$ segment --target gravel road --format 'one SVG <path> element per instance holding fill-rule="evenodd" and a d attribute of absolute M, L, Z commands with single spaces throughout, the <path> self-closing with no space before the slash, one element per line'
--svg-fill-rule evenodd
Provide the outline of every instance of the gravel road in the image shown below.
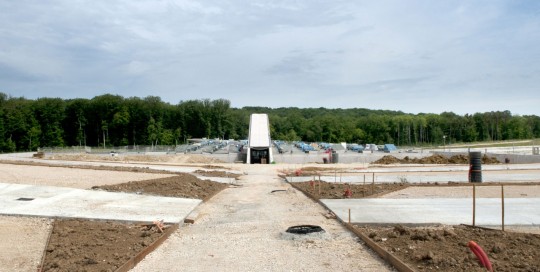
<path fill-rule="evenodd" d="M 127 182 L 161 178 L 173 176 L 168 174 L 138 173 L 118 171 L 113 171 L 55 167 L 22 165 L 0 164 L 0 178 L 3 183 L 24 184 L 54 186 L 84 189 L 88 189 L 94 186 L 115 184 Z"/>
<path fill-rule="evenodd" d="M 248 175 L 241 178 L 240 183 L 242 187 L 226 189 L 209 201 L 198 207 L 200 217 L 195 224 L 182 227 L 161 246 L 142 261 L 131 271 L 175 271 L 179 269 L 187 271 L 393 271 L 385 263 L 345 229 L 335 219 L 327 219 L 322 215 L 326 212 L 321 206 L 315 203 L 280 180 L 272 167 L 254 166 L 247 168 Z M 289 226 L 307 224 L 320 225 L 327 232 L 321 235 L 310 235 L 306 237 L 300 237 L 284 232 Z M 283 192 L 270 193 L 272 190 L 287 190 Z"/>
<path fill-rule="evenodd" d="M 0 272 L 25 271 L 36 271 L 40 263 L 49 233 L 52 226 L 51 220 L 42 218 L 0 216 Z"/>

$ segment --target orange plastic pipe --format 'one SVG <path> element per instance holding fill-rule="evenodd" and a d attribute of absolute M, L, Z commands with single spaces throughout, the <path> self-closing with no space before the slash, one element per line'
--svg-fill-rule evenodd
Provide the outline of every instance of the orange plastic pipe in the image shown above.
<path fill-rule="evenodd" d="M 468 246 L 471 250 L 476 256 L 480 261 L 483 267 L 485 267 L 488 271 L 493 272 L 493 269 L 490 261 L 487 255 L 479 245 L 473 241 L 469 241 Z"/>

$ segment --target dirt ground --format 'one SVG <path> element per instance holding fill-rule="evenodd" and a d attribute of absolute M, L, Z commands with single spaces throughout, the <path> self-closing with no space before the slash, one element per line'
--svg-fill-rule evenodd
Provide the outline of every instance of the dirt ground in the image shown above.
<path fill-rule="evenodd" d="M 359 198 L 370 197 L 384 194 L 404 189 L 411 185 L 404 183 L 393 183 L 371 184 L 371 183 L 364 185 L 352 185 L 341 183 L 330 183 L 322 181 L 310 181 L 308 182 L 294 182 L 293 185 L 312 194 L 316 199 L 331 199 L 354 198 Z M 349 197 L 345 196 L 348 189 L 351 193 Z"/>
<path fill-rule="evenodd" d="M 88 220 L 67 219 L 63 220 L 55 220 L 49 243 L 47 247 L 43 267 L 43 271 L 114 271 L 125 263 L 149 245 L 156 241 L 162 234 L 156 226 L 144 226 L 140 224 L 133 224 L 108 221 L 92 221 Z"/>
<path fill-rule="evenodd" d="M 484 271 L 465 245 L 469 240 L 473 240 L 483 247 L 493 264 L 496 271 L 540 271 L 538 247 L 540 249 L 539 234 L 504 232 L 469 228 L 462 226 L 433 226 L 424 228 L 359 226 L 360 230 L 417 270 L 466 271 Z M 46 255 L 43 271 L 112 271 L 160 236 L 156 228 L 150 229 L 143 227 L 139 224 L 104 221 L 74 220 L 55 220 L 52 224 L 48 221 L 38 222 L 53 229 Z M 150 175 L 143 180 L 133 178 L 131 182 L 124 182 L 128 175 L 113 182 L 106 177 L 111 173 L 130 172 L 123 168 L 103 170 L 64 168 L 54 168 L 31 166 L 33 170 L 40 173 L 41 178 L 32 177 L 27 166 L 8 165 L 0 164 L 0 177 L 11 177 L 6 182 L 51 185 L 52 180 L 60 186 L 88 188 L 168 196 L 195 198 L 208 198 L 229 185 L 200 180 L 191 175 L 152 174 L 138 173 L 136 175 Z M 444 188 L 463 188 L 464 186 L 435 185 L 413 186 L 407 183 L 350 185 L 320 182 L 321 194 L 319 195 L 319 183 L 302 182 L 293 184 L 320 198 L 345 198 L 347 188 L 351 193 L 350 198 L 375 197 L 383 197 L 393 194 L 397 195 L 407 192 L 408 196 L 413 197 L 419 193 L 414 191 L 415 188 L 425 188 L 439 192 L 440 198 L 445 196 Z M 78 173 L 88 173 L 88 179 L 69 184 L 64 181 L 77 177 Z M 206 171 L 197 175 L 220 176 L 228 174 L 220 171 Z M 516 198 L 523 194 L 533 195 L 516 188 Z M 458 195 L 464 192 L 459 190 L 452 190 Z M 167 184 L 167 190 L 162 190 L 162 184 Z M 5 267 L 0 262 L 0 272 Z M 201 159 L 199 163 L 211 163 Z M 93 174 L 98 174 L 97 178 L 90 178 Z M 100 172 L 109 173 L 100 177 Z M 215 168 L 208 164 L 208 169 Z M 32 235 L 26 239 L 34 239 Z M 28 267 L 35 267 L 35 263 Z M 218 165 L 216 169 L 223 168 Z"/>
<path fill-rule="evenodd" d="M 43 271 L 114 271 L 123 264 L 157 239 L 162 235 L 156 227 L 143 227 L 139 224 L 104 221 L 78 220 L 54 220 L 53 229 L 49 244 L 46 250 Z M 109 191 L 134 193 L 172 197 L 208 199 L 229 185 L 206 180 L 202 180 L 190 174 L 179 174 L 171 177 L 123 183 L 111 185 L 93 186 L 92 189 Z"/>
<path fill-rule="evenodd" d="M 198 164 L 205 163 L 203 164 L 216 163 L 224 163 L 221 160 L 207 156 L 192 154 L 187 155 L 183 154 L 157 155 L 129 155 L 119 154 L 114 156 L 103 154 L 104 155 L 90 154 L 53 154 L 45 156 L 45 159 L 56 160 L 88 161 L 110 161 L 131 163 L 138 162 L 156 162 L 180 164 Z"/>
<path fill-rule="evenodd" d="M 193 173 L 200 175 L 200 176 L 211 177 L 223 177 L 232 178 L 236 179 L 242 175 L 238 174 L 235 174 L 224 171 L 215 171 L 201 170 L 197 170 Z"/>
<path fill-rule="evenodd" d="M 309 181 L 307 182 L 294 182 L 293 185 L 312 194 L 315 199 L 342 199 L 347 198 L 356 199 L 368 197 L 393 198 L 472 198 L 472 183 L 451 183 L 447 184 L 437 183 L 426 184 L 422 183 L 378 183 L 356 184 L 336 183 L 321 181 Z M 540 183 L 531 182 L 528 183 L 505 185 L 504 190 L 505 197 L 516 197 L 520 198 L 533 197 L 540 197 Z M 484 184 L 476 184 L 476 197 L 501 198 L 501 183 L 486 183 Z M 347 190 L 351 193 L 347 196 Z"/>
<path fill-rule="evenodd" d="M 227 187 L 227 184 L 220 183 L 207 180 L 202 180 L 190 174 L 181 173 L 177 175 L 170 177 L 141 181 L 137 181 L 120 184 L 96 186 L 92 187 L 92 189 L 99 190 L 103 190 L 111 192 L 124 192 L 159 196 L 188 198 L 192 198 L 205 200 Z"/>
<path fill-rule="evenodd" d="M 486 271 L 480 267 L 476 258 L 467 247 L 467 242 L 473 240 L 484 248 L 493 265 L 495 271 L 540 271 L 540 235 L 537 228 L 525 228 L 518 226 L 508 226 L 506 232 L 461 226 L 436 226 L 409 228 L 402 226 L 387 227 L 381 226 L 358 226 L 359 230 L 414 269 L 421 271 L 435 270 L 446 271 Z M 311 194 L 314 199 L 335 199 L 372 197 L 389 198 L 418 197 L 434 198 L 439 197 L 472 197 L 471 184 L 451 185 L 419 184 L 380 184 L 352 185 L 320 182 L 297 182 L 293 185 Z M 540 184 L 524 184 L 520 185 L 506 186 L 505 197 L 540 197 Z M 479 197 L 500 197 L 500 184 L 478 185 L 477 190 Z M 352 196 L 346 197 L 346 189 L 351 191 Z"/>
<path fill-rule="evenodd" d="M 391 155 L 387 155 L 376 161 L 372 164 L 469 164 L 469 158 L 464 155 L 455 155 L 450 157 L 446 157 L 442 155 L 436 155 L 419 158 L 412 158 L 407 156 L 402 159 L 399 159 Z M 494 157 L 489 157 L 485 155 L 482 158 L 482 164 L 499 164 L 500 162 Z"/>
<path fill-rule="evenodd" d="M 536 234 L 507 232 L 462 226 L 408 227 L 398 225 L 391 227 L 356 226 L 359 230 L 404 262 L 410 267 L 419 271 L 439 270 L 444 271 L 487 271 L 481 267 L 477 258 L 467 246 L 468 241 L 473 241 L 480 245 L 488 257 L 495 271 L 540 271 L 540 235 Z"/>
<path fill-rule="evenodd" d="M 5 183 L 24 184 L 65 187 L 83 189 L 88 189 L 93 186 L 123 183 L 130 181 L 137 181 L 168 177 L 175 175 L 168 172 L 160 171 L 150 171 L 150 169 L 136 168 L 102 167 L 83 167 L 79 168 L 71 167 L 64 167 L 41 165 L 27 165 L 7 163 L 0 163 L 0 172 L 1 182 Z"/>

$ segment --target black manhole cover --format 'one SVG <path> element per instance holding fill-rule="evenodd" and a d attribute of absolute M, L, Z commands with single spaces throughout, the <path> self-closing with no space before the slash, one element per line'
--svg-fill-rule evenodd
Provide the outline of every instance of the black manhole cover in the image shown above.
<path fill-rule="evenodd" d="M 292 226 L 287 229 L 286 232 L 296 234 L 306 234 L 318 232 L 326 232 L 320 226 L 312 225 L 300 225 L 296 226 Z"/>
<path fill-rule="evenodd" d="M 34 198 L 30 198 L 22 197 L 15 200 L 22 201 L 30 201 L 34 200 Z"/>

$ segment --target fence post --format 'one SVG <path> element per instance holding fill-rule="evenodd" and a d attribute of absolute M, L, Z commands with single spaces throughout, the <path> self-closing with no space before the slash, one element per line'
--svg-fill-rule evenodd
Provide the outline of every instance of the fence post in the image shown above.
<path fill-rule="evenodd" d="M 504 185 L 501 185 L 501 197 L 502 203 L 501 201 L 502 205 L 502 231 L 506 230 L 505 229 L 505 211 L 504 194 Z"/>
<path fill-rule="evenodd" d="M 474 183 L 473 185 L 473 216 L 472 225 L 475 226 L 475 214 L 476 210 L 475 212 L 476 202 L 476 191 Z"/>

